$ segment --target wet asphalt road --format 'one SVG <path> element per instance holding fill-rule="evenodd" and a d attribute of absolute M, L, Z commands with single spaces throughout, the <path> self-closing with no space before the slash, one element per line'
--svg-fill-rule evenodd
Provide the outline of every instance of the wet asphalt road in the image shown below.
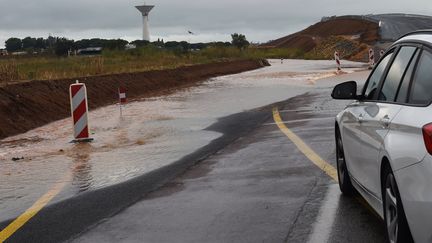
<path fill-rule="evenodd" d="M 275 104 L 235 114 L 220 119 L 205 130 L 223 134 L 209 144 L 171 164 L 162 167 L 149 173 L 121 183 L 95 190 L 84 192 L 70 199 L 50 204 L 5 242 L 8 242 L 222 242 L 384 242 L 383 222 L 359 199 L 342 197 L 336 183 L 306 158 L 278 128 L 272 116 L 272 109 L 277 106 L 285 124 L 326 161 L 334 165 L 335 154 L 333 136 L 334 117 L 347 102 L 331 101 L 329 87 L 320 87 L 312 92 Z M 0 222 L 1 230 L 12 221 Z"/>
<path fill-rule="evenodd" d="M 264 114 L 271 114 L 271 106 L 260 110 L 265 118 L 257 127 L 168 183 L 160 189 L 149 194 L 141 201 L 114 216 L 90 228 L 72 241 L 75 242 L 349 242 L 384 242 L 384 234 L 382 221 L 356 198 L 348 198 L 341 196 L 336 183 L 311 163 L 275 125 L 272 117 Z M 329 99 L 329 90 L 318 93 L 303 95 L 277 105 L 287 126 L 299 136 L 324 159 L 334 164 L 335 156 L 333 137 L 334 116 L 343 105 Z"/>

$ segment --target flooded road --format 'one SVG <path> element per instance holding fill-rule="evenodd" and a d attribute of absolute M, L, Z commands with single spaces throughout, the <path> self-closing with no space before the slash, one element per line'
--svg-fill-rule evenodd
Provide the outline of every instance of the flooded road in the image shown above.
<path fill-rule="evenodd" d="M 89 115 L 91 132 L 95 142 L 88 144 L 73 144 L 69 143 L 72 138 L 71 121 L 67 119 L 55 122 L 29 132 L 0 141 L 0 222 L 14 218 L 19 215 L 54 185 L 61 183 L 65 185 L 61 192 L 51 203 L 57 202 L 84 192 L 98 189 L 126 181 L 172 163 L 206 145 L 220 137 L 220 133 L 205 129 L 222 117 L 274 103 L 314 90 L 325 89 L 335 84 L 334 79 L 316 81 L 334 75 L 334 61 L 315 61 L 285 60 L 282 65 L 279 60 L 270 60 L 272 66 L 249 72 L 216 78 L 204 82 L 198 86 L 180 91 L 168 96 L 133 101 L 124 107 L 121 118 L 118 106 L 114 105 L 91 111 Z M 345 62 L 345 71 L 352 72 L 363 68 L 363 64 Z"/>
<path fill-rule="evenodd" d="M 342 195 L 336 181 L 317 166 L 313 160 L 301 149 L 296 140 L 300 140 L 310 147 L 312 153 L 326 161 L 330 167 L 335 168 L 334 117 L 349 101 L 331 100 L 331 88 L 322 88 L 264 108 L 267 113 L 277 113 L 285 127 L 299 138 L 293 139 L 284 132 L 275 116 L 270 116 L 254 129 L 205 159 L 157 190 L 150 193 L 142 199 L 113 216 L 82 232 L 71 241 L 78 243 L 107 242 L 277 242 L 343 243 L 386 242 L 383 222 L 365 203 L 360 197 L 347 197 Z M 362 81 L 367 77 L 367 72 L 363 72 L 319 81 L 337 83 L 345 79 L 352 79 Z"/>

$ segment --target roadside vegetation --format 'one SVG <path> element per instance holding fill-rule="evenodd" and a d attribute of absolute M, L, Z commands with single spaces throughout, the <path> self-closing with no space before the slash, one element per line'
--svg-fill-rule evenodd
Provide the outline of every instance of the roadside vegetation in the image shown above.
<path fill-rule="evenodd" d="M 228 42 L 190 44 L 186 42 L 170 42 L 164 43 L 160 40 L 152 43 L 135 42 L 136 48 L 125 50 L 124 47 L 127 42 L 113 41 L 105 42 L 113 47 L 104 49 L 101 54 L 89 56 L 72 55 L 68 56 L 68 49 L 64 43 L 77 43 L 85 47 L 84 40 L 76 42 L 59 39 L 62 44 L 53 48 L 53 53 L 40 53 L 29 55 L 4 56 L 0 58 L 0 82 L 7 82 L 29 80 L 47 80 L 91 76 L 95 75 L 136 72 L 155 70 L 171 69 L 176 67 L 233 60 L 273 58 L 305 58 L 305 53 L 298 49 L 278 48 L 262 48 L 250 46 L 244 35 L 238 34 L 232 34 L 232 43 Z M 19 40 L 13 39 L 14 48 L 18 50 Z"/>

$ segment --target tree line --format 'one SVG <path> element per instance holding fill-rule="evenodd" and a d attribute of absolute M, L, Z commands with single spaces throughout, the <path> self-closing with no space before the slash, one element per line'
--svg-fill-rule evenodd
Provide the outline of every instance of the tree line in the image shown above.
<path fill-rule="evenodd" d="M 33 53 L 50 52 L 60 56 L 67 55 L 69 51 L 73 51 L 86 48 L 93 47 L 101 47 L 105 49 L 124 49 L 129 42 L 125 40 L 119 39 L 102 39 L 98 38 L 88 39 L 84 39 L 76 41 L 62 37 L 54 37 L 50 36 L 47 38 L 39 38 L 27 37 L 23 39 L 13 37 L 5 41 L 6 50 L 10 53 L 15 52 L 19 52 L 23 51 Z"/>
<path fill-rule="evenodd" d="M 189 43 L 185 41 L 171 41 L 165 42 L 159 39 L 157 41 L 151 42 L 140 40 L 136 40 L 131 42 L 121 39 L 99 39 L 101 38 L 84 39 L 76 41 L 62 37 L 54 37 L 50 36 L 47 38 L 41 38 L 27 37 L 22 39 L 13 37 L 5 41 L 6 50 L 10 53 L 17 52 L 40 53 L 45 52 L 52 53 L 59 56 L 66 56 L 68 53 L 82 49 L 93 47 L 102 47 L 103 49 L 114 50 L 124 50 L 128 44 L 138 47 L 142 47 L 148 45 L 153 45 L 162 48 L 181 50 L 199 50 L 211 46 L 225 47 L 234 46 L 241 49 L 246 48 L 249 44 L 244 35 L 235 33 L 231 35 L 233 41 L 229 42 L 194 43 Z"/>

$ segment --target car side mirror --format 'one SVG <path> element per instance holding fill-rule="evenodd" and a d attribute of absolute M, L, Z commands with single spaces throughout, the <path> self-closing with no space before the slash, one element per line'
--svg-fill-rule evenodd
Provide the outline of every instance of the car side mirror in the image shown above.
<path fill-rule="evenodd" d="M 335 99 L 354 100 L 359 98 L 357 95 L 357 83 L 354 81 L 349 81 L 347 82 L 346 82 L 336 85 L 331 95 L 332 98 Z"/>

